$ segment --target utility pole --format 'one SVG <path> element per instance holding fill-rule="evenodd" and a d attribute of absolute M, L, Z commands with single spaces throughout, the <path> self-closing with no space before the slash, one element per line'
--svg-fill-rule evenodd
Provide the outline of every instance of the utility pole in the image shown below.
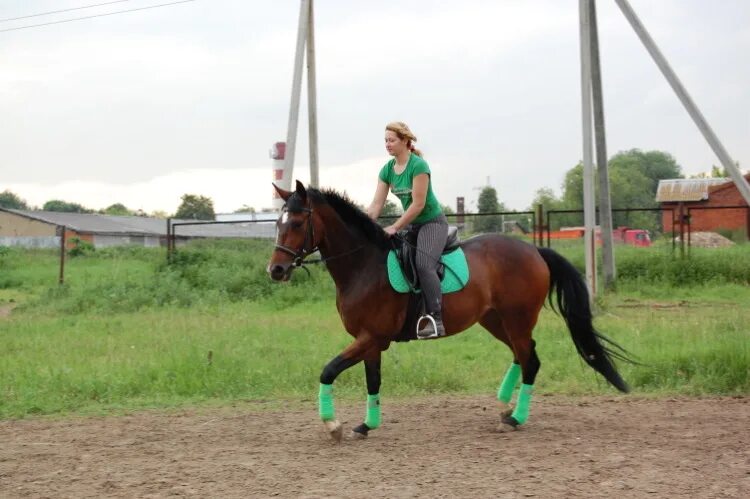
<path fill-rule="evenodd" d="M 614 289 L 616 280 L 616 273 L 613 238 L 613 229 L 607 155 L 602 86 L 596 7 L 596 0 L 587 0 L 589 4 L 591 60 L 591 72 L 596 150 L 596 158 L 599 192 L 599 212 L 600 234 L 602 242 L 602 257 L 604 284 L 604 288 L 608 290 Z"/>
<path fill-rule="evenodd" d="M 587 0 L 579 0 L 580 32 L 581 82 L 582 108 L 583 154 L 583 200 L 584 218 L 585 272 L 589 293 L 589 297 L 592 302 L 596 294 L 596 280 L 595 255 L 596 251 L 595 240 L 595 204 L 593 184 L 594 174 L 592 156 L 592 102 L 591 79 L 590 10 Z"/>
<path fill-rule="evenodd" d="M 298 27 L 291 100 L 288 124 L 283 180 L 281 187 L 285 189 L 290 189 L 295 156 L 299 114 L 303 65 L 306 48 L 307 56 L 308 108 L 310 143 L 310 171 L 311 185 L 318 187 L 318 159 L 317 126 L 314 37 L 313 22 L 313 0 L 301 0 Z"/>

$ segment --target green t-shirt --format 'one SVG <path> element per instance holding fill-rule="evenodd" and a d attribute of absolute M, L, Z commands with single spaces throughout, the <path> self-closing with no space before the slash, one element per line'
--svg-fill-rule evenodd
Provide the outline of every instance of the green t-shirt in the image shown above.
<path fill-rule="evenodd" d="M 429 166 L 425 160 L 415 154 L 412 153 L 403 172 L 397 175 L 394 170 L 396 159 L 395 158 L 389 161 L 384 165 L 379 174 L 379 179 L 389 185 L 392 193 L 400 199 L 404 211 L 406 211 L 412 203 L 412 192 L 413 180 L 417 175 L 425 173 L 428 175 L 428 188 L 426 198 L 425 205 L 422 211 L 411 223 L 424 223 L 434 219 L 443 212 L 432 190 L 431 177 Z"/>

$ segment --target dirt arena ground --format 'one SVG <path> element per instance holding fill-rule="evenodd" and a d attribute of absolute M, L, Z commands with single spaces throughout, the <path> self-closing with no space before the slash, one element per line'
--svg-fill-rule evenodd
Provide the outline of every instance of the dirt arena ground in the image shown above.
<path fill-rule="evenodd" d="M 0 422 L 0 497 L 70 498 L 99 497 L 362 497 L 565 497 L 654 498 L 750 497 L 750 398 L 679 399 L 641 399 L 633 397 L 598 397 L 572 398 L 536 396 L 529 423 L 521 430 L 505 433 L 496 430 L 497 407 L 490 395 L 484 398 L 444 397 L 397 402 L 384 400 L 384 425 L 364 441 L 346 440 L 336 445 L 324 435 L 313 405 L 287 411 L 260 409 L 260 404 L 224 409 L 204 409 L 175 412 L 145 412 L 120 417 L 9 421 Z M 348 429 L 362 421 L 365 403 L 353 405 L 339 403 L 338 416 Z"/>

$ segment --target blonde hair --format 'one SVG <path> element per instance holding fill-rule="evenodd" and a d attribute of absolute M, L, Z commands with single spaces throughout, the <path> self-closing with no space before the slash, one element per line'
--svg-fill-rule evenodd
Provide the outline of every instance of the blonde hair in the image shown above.
<path fill-rule="evenodd" d="M 386 131 L 392 131 L 402 140 L 407 140 L 407 147 L 415 154 L 420 157 L 423 157 L 422 151 L 416 148 L 413 143 L 417 141 L 417 138 L 414 134 L 404 122 L 391 122 L 386 125 Z"/>

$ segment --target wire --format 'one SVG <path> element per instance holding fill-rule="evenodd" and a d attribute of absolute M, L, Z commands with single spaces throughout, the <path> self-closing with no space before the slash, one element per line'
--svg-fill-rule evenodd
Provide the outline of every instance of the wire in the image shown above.
<path fill-rule="evenodd" d="M 108 2 L 66 9 L 46 12 L 12 18 L 0 19 L 0 22 L 6 22 L 29 18 L 71 11 L 84 9 L 96 7 L 106 5 L 125 2 L 130 0 L 117 0 Z"/>
<path fill-rule="evenodd" d="M 44 23 L 24 26 L 0 30 L 0 33 L 24 29 L 39 27 L 70 22 L 114 15 L 162 7 L 191 2 L 196 0 L 180 0 L 178 1 L 161 4 L 138 8 L 124 10 L 101 14 L 69 19 Z"/>

